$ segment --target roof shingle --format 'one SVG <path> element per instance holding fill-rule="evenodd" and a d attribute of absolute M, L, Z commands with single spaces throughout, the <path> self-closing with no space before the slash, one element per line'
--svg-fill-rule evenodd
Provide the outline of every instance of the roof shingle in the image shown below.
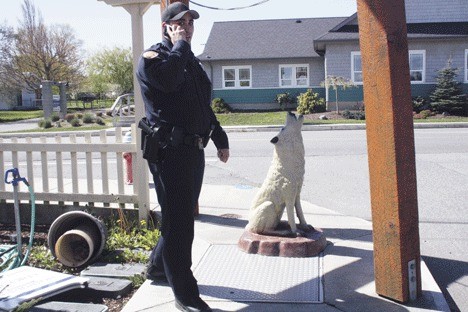
<path fill-rule="evenodd" d="M 347 18 L 344 17 L 335 17 L 331 18 L 313 18 L 266 20 L 217 22 L 214 23 L 203 52 L 199 57 L 202 60 L 228 60 L 251 59 L 292 58 L 309 57 L 316 57 L 320 56 L 314 50 L 314 39 L 325 34 L 332 28 Z"/>

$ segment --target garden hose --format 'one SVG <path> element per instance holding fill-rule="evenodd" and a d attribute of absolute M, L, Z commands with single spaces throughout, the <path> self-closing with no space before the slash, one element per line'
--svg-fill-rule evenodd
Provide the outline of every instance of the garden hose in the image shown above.
<path fill-rule="evenodd" d="M 30 254 L 32 248 L 35 228 L 35 197 L 33 188 L 26 179 L 20 176 L 17 168 L 6 170 L 5 177 L 5 183 L 13 185 L 14 191 L 15 227 L 16 225 L 16 245 L 0 245 L 0 258 L 1 260 L 0 267 L 3 267 L 1 272 L 6 271 L 21 266 L 25 264 Z M 31 206 L 31 221 L 29 242 L 27 246 L 25 254 L 22 253 L 21 228 L 21 223 L 19 211 L 18 186 L 18 182 L 22 182 L 27 186 L 30 194 Z M 7 180 L 10 172 L 12 176 L 12 180 Z"/>

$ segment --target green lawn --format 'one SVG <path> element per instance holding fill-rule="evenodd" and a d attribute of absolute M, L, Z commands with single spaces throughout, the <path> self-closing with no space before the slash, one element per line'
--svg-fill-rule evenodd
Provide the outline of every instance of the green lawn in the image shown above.
<path fill-rule="evenodd" d="M 281 111 L 279 112 L 263 112 L 249 113 L 245 112 L 241 113 L 217 114 L 218 119 L 223 126 L 261 125 L 284 125 L 286 117 L 286 112 Z M 353 123 L 364 124 L 366 120 L 342 119 L 316 120 L 304 119 L 304 125 L 325 124 L 349 124 Z M 440 118 L 414 119 L 414 122 L 418 123 L 423 122 L 468 122 L 468 117 L 452 117 L 448 118 Z"/>
<path fill-rule="evenodd" d="M 231 126 L 254 125 L 285 125 L 286 116 L 287 112 L 281 111 L 279 112 L 244 112 L 240 113 L 218 114 L 216 115 L 222 126 Z M 318 124 L 359 123 L 364 123 L 364 121 L 352 120 L 353 119 L 333 120 L 311 120 L 305 119 L 303 124 Z"/>
<path fill-rule="evenodd" d="M 36 118 L 40 118 L 44 116 L 43 111 L 41 110 L 35 110 L 33 111 L 0 111 L 0 123 L 5 122 L 9 122 L 22 120 Z"/>
<path fill-rule="evenodd" d="M 277 112 L 243 112 L 239 113 L 217 114 L 218 119 L 223 126 L 261 125 L 284 125 L 287 113 L 283 111 Z M 0 122 L 15 121 L 32 118 L 39 118 L 43 117 L 43 111 L 0 111 Z M 362 120 L 346 119 L 316 120 L 311 120 L 305 119 L 304 124 L 333 124 L 366 123 Z M 424 119 L 415 119 L 414 122 L 468 122 L 468 117 L 451 117 L 449 118 L 442 118 L 436 119 L 432 118 Z M 78 127 L 77 129 L 82 129 L 85 127 Z"/>

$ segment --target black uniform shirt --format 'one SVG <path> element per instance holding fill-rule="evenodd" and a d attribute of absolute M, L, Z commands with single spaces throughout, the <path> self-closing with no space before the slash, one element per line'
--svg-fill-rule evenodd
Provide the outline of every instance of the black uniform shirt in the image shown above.
<path fill-rule="evenodd" d="M 160 121 L 184 128 L 187 134 L 207 135 L 213 125 L 212 139 L 218 149 L 229 147 L 227 135 L 219 124 L 211 108 L 211 83 L 205 72 L 191 50 L 189 44 L 183 40 L 177 41 L 174 45 L 165 37 L 162 42 L 154 45 L 144 52 L 138 64 L 137 75 L 141 88 L 147 120 L 153 125 Z"/>

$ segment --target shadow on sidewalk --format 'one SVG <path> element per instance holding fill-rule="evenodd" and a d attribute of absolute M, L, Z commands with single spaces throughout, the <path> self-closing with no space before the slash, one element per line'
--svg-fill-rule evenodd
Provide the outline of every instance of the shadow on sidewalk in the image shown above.
<path fill-rule="evenodd" d="M 432 274 L 439 277 L 436 282 L 443 293 L 446 299 L 451 311 L 456 312 L 461 311 L 450 294 L 447 289 L 451 283 L 457 283 L 457 279 L 458 280 L 468 275 L 468 262 L 459 261 L 446 259 L 441 258 L 429 257 L 424 256 L 423 258 L 427 266 Z"/>
<path fill-rule="evenodd" d="M 199 214 L 197 218 L 197 221 L 203 223 L 208 223 L 212 224 L 232 227 L 243 228 L 247 225 L 248 221 L 239 218 L 242 217 L 234 214 L 227 214 L 219 216 L 206 214 Z"/>

